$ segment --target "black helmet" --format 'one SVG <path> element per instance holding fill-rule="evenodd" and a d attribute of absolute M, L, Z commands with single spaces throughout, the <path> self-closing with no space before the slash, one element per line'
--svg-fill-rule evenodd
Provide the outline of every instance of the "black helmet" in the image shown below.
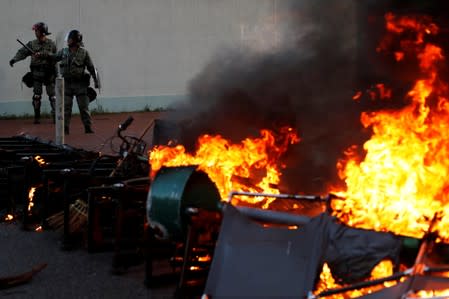
<path fill-rule="evenodd" d="M 77 30 L 73 30 L 71 31 L 70 31 L 67 37 L 67 39 L 71 39 L 76 43 L 82 44 L 82 34 Z"/>
<path fill-rule="evenodd" d="M 32 28 L 34 31 L 38 30 L 44 35 L 49 35 L 52 33 L 48 32 L 48 26 L 43 22 L 39 22 L 35 24 L 34 24 Z"/>

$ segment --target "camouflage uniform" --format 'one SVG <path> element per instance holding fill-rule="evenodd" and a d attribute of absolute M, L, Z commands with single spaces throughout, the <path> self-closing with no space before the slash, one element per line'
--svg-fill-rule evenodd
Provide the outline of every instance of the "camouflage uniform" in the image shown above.
<path fill-rule="evenodd" d="M 89 99 L 87 95 L 87 88 L 89 85 L 90 77 L 85 71 L 86 68 L 96 83 L 97 81 L 95 69 L 88 51 L 84 47 L 80 47 L 73 53 L 69 48 L 65 48 L 59 51 L 55 56 L 56 61 L 61 61 L 60 66 L 61 73 L 64 78 L 64 124 L 66 135 L 69 131 L 72 112 L 73 101 L 73 97 L 76 97 L 81 119 L 85 129 L 86 133 L 91 132 L 92 119 L 89 110 Z"/>
<path fill-rule="evenodd" d="M 50 55 L 56 53 L 56 46 L 55 42 L 47 38 L 41 42 L 37 39 L 29 42 L 25 45 L 36 53 L 39 52 L 42 54 L 38 57 L 32 56 L 29 50 L 24 47 L 20 48 L 10 62 L 14 63 L 25 59 L 29 56 L 31 56 L 30 67 L 33 79 L 33 95 L 32 102 L 34 110 L 35 123 L 39 123 L 40 117 L 40 112 L 43 89 L 43 85 L 45 85 L 47 94 L 49 98 L 51 109 L 51 113 L 54 121 L 55 95 L 55 63 L 50 59 Z"/>

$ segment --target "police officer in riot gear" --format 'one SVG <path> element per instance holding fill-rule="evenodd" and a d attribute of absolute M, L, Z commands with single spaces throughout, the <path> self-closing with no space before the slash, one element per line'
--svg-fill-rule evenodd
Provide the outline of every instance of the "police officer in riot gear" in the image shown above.
<path fill-rule="evenodd" d="M 60 71 L 64 79 L 64 129 L 66 134 L 69 134 L 73 102 L 73 98 L 76 97 L 80 115 L 86 134 L 93 133 L 92 126 L 92 119 L 89 110 L 89 99 L 87 91 L 90 81 L 90 75 L 92 78 L 95 86 L 98 90 L 99 84 L 98 79 L 96 75 L 96 71 L 88 51 L 83 46 L 83 35 L 77 30 L 71 30 L 67 37 L 67 47 L 59 51 L 53 57 L 55 61 L 60 61 Z M 87 68 L 88 73 L 84 72 Z"/>
<path fill-rule="evenodd" d="M 50 33 L 46 24 L 42 22 L 38 22 L 31 27 L 35 33 L 36 39 L 28 42 L 25 46 L 19 49 L 14 57 L 9 62 L 11 68 L 17 62 L 25 59 L 29 56 L 31 56 L 30 67 L 30 75 L 33 92 L 32 102 L 34 110 L 34 123 L 39 125 L 40 121 L 41 99 L 42 99 L 43 87 L 45 85 L 47 94 L 49 98 L 51 109 L 51 114 L 54 122 L 55 110 L 55 63 L 50 57 L 56 53 L 56 46 L 55 42 L 47 37 Z"/>

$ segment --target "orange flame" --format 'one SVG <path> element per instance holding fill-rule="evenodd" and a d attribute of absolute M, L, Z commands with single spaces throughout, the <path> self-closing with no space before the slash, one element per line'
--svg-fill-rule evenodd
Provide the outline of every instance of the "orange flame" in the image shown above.
<path fill-rule="evenodd" d="M 449 289 L 444 289 L 446 290 L 440 290 L 424 291 L 420 291 L 416 292 L 416 296 L 412 298 L 431 298 L 437 296 L 440 298 L 449 298 Z"/>
<path fill-rule="evenodd" d="M 34 201 L 33 203 L 34 198 L 34 194 L 36 190 L 36 187 L 31 187 L 30 192 L 29 190 L 28 197 L 29 200 L 28 205 L 28 209 L 27 207 L 28 212 L 31 212 L 32 207 L 34 206 Z"/>
<path fill-rule="evenodd" d="M 449 188 L 448 178 L 449 174 L 449 101 L 444 95 L 447 89 L 438 78 L 438 63 L 444 60 L 441 48 L 433 44 L 423 42 L 425 34 L 438 32 L 436 25 L 428 23 L 428 19 L 423 19 L 427 24 L 419 23 L 419 18 L 397 17 L 391 14 L 386 14 L 387 27 L 390 31 L 398 33 L 412 29 L 416 32 L 415 39 L 411 42 L 402 44 L 403 47 L 412 45 L 418 59 L 422 75 L 409 92 L 409 105 L 398 111 L 384 111 L 362 114 L 361 121 L 364 126 L 373 128 L 373 137 L 363 145 L 366 155 L 363 161 L 356 156 L 354 147 L 347 150 L 345 160 L 340 161 L 337 166 L 340 176 L 346 182 L 347 190 L 340 193 L 346 200 L 333 203 L 336 215 L 347 224 L 351 226 L 382 231 L 390 231 L 398 234 L 421 238 L 429 227 L 431 219 L 436 215 L 442 215 L 441 221 L 436 226 L 440 237 L 449 241 L 449 231 L 446 227 L 449 223 L 449 198 L 447 192 Z M 411 52 L 408 47 L 405 52 Z"/>
<path fill-rule="evenodd" d="M 352 290 L 342 293 L 327 296 L 324 298 L 331 299 L 339 299 L 354 298 L 362 296 L 381 289 L 384 287 L 391 287 L 397 283 L 393 281 L 385 282 L 382 284 L 361 289 Z M 327 290 L 332 289 L 338 289 L 344 287 L 344 286 L 337 284 L 332 276 L 329 266 L 325 263 L 323 267 L 322 271 L 320 275 L 320 280 L 314 292 L 315 295 Z M 393 274 L 393 265 L 391 261 L 387 260 L 381 262 L 372 269 L 371 275 L 372 279 L 389 276 Z"/>
<path fill-rule="evenodd" d="M 207 173 L 210 178 L 216 185 L 223 200 L 232 191 L 262 192 L 266 193 L 279 194 L 277 187 L 281 174 L 279 169 L 285 166 L 279 164 L 279 159 L 286 151 L 289 145 L 300 141 L 293 129 L 285 127 L 280 130 L 280 135 L 268 130 L 260 130 L 261 138 L 247 138 L 238 144 L 234 144 L 220 136 L 203 135 L 199 137 L 196 152 L 192 154 L 187 153 L 183 145 L 178 145 L 174 147 L 158 146 L 150 151 L 150 160 L 153 176 L 163 166 L 176 166 L 197 165 L 199 169 Z M 249 197 L 245 200 L 260 202 L 260 198 Z"/>

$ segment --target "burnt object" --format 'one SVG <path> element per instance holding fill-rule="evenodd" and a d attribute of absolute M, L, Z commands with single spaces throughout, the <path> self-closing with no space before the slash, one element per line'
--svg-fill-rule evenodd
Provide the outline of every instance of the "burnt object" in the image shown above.
<path fill-rule="evenodd" d="M 220 196 L 217 188 L 204 171 L 198 171 L 196 166 L 182 166 L 180 167 L 164 167 L 159 170 L 153 182 L 147 201 L 147 216 L 149 225 L 156 231 L 158 231 L 158 238 L 178 240 L 184 237 L 186 232 L 187 220 L 186 211 L 190 208 L 200 208 L 204 210 L 215 211 L 220 211 Z"/>
<path fill-rule="evenodd" d="M 46 185 L 46 179 L 43 173 L 44 169 L 56 167 L 60 169 L 69 168 L 78 163 L 82 164 L 87 161 L 90 163 L 98 157 L 98 153 L 78 149 L 65 145 L 57 145 L 51 142 L 27 135 L 21 135 L 5 138 L 0 138 L 0 152 L 1 156 L 0 163 L 0 182 L 3 195 L 0 201 L 0 209 L 4 210 L 13 215 L 22 217 L 23 226 L 26 230 L 30 225 L 40 222 L 45 216 L 46 210 L 45 204 L 49 191 L 44 185 Z M 33 202 L 34 206 L 31 211 L 28 211 L 29 195 L 31 188 L 35 188 Z"/>
<path fill-rule="evenodd" d="M 324 255 L 324 259 L 330 268 L 334 278 L 340 284 L 349 284 L 369 278 L 372 270 L 377 264 L 383 260 L 391 260 L 393 264 L 397 266 L 399 262 L 399 255 L 402 245 L 401 239 L 393 234 L 385 233 L 380 233 L 375 231 L 351 228 L 337 223 L 333 220 L 329 219 L 331 224 L 328 227 L 329 231 L 327 232 L 329 236 L 328 244 Z"/>
<path fill-rule="evenodd" d="M 180 124 L 174 121 L 167 120 L 163 119 L 154 119 L 153 138 L 153 145 L 168 145 L 171 143 L 175 143 L 179 140 L 181 132 Z"/>
<path fill-rule="evenodd" d="M 112 272 L 115 274 L 120 274 L 126 271 L 130 267 L 137 264 L 142 264 L 144 260 L 143 252 L 146 247 L 144 235 L 145 221 L 145 210 L 146 198 L 150 185 L 150 181 L 149 177 L 117 180 L 115 183 L 93 186 L 87 189 L 88 195 L 88 216 L 87 239 L 87 248 L 90 253 L 108 250 L 113 250 Z"/>
<path fill-rule="evenodd" d="M 34 276 L 45 268 L 46 268 L 47 264 L 43 264 L 37 265 L 30 270 L 30 271 L 15 275 L 11 276 L 4 277 L 0 277 L 0 289 L 5 289 L 21 285 L 30 282 Z"/>
<path fill-rule="evenodd" d="M 191 294 L 200 294 L 204 287 L 221 220 L 221 209 L 220 196 L 216 186 L 204 172 L 199 170 L 194 165 L 185 167 L 164 167 L 160 169 L 153 181 L 147 198 L 147 227 L 146 234 L 149 244 L 146 254 L 146 263 L 145 284 L 149 287 L 156 287 L 161 285 L 161 281 L 176 283 L 176 296 L 182 297 Z"/>

